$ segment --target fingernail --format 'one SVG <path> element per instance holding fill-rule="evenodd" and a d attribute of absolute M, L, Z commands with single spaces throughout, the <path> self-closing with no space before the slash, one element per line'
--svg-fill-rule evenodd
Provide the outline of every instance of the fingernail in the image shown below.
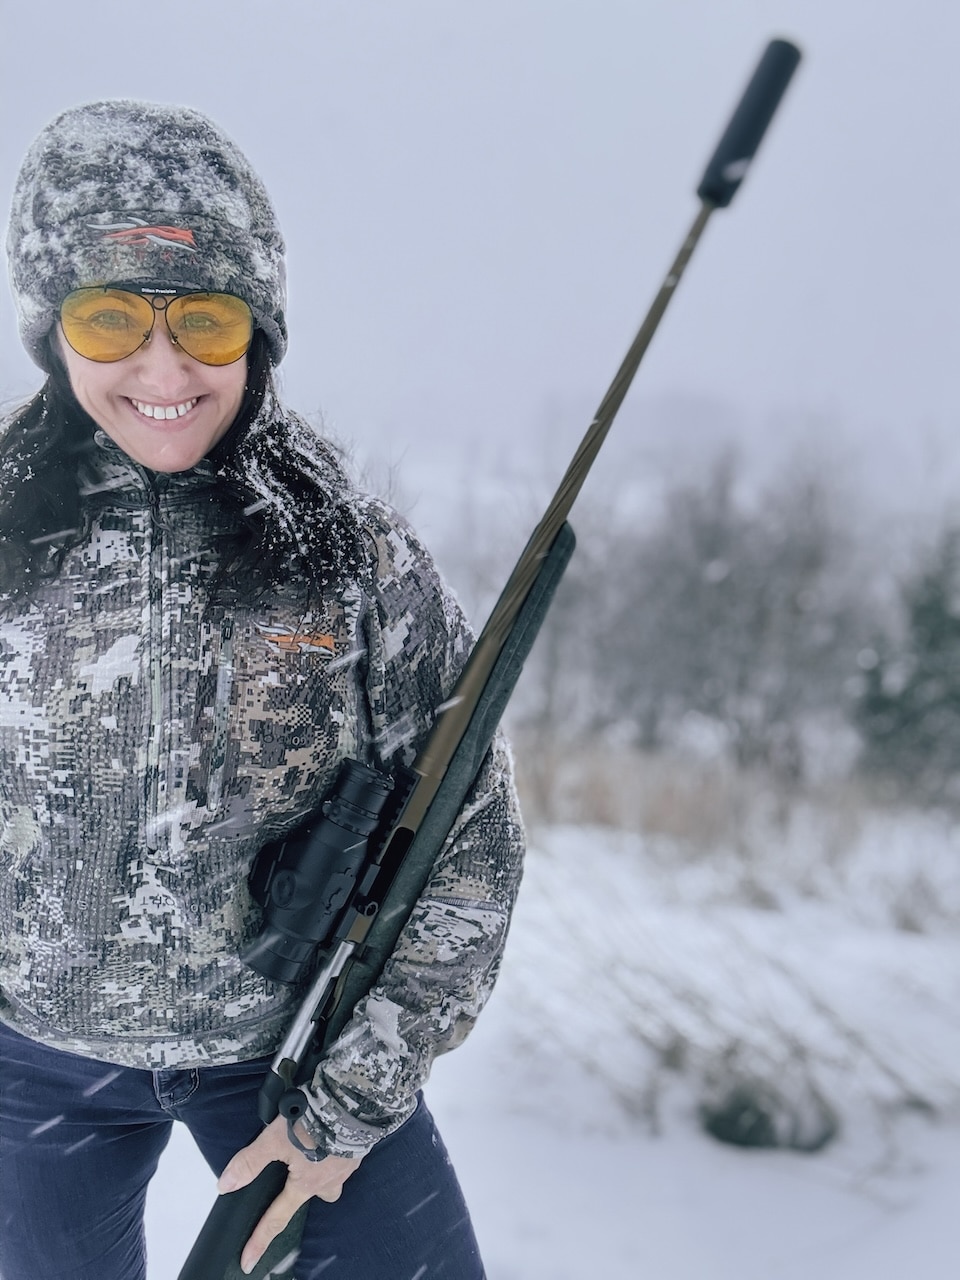
<path fill-rule="evenodd" d="M 240 1264 L 241 1270 L 244 1274 L 251 1274 L 255 1269 L 257 1260 L 244 1262 L 242 1259 Z"/>
<path fill-rule="evenodd" d="M 218 1192 L 223 1193 L 233 1191 L 239 1185 L 235 1174 L 225 1172 L 218 1181 L 217 1186 Z"/>

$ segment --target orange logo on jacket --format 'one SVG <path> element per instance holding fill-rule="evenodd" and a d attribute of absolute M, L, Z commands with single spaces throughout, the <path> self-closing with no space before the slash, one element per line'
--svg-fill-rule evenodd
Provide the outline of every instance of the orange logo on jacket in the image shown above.
<path fill-rule="evenodd" d="M 300 632 L 284 627 L 256 624 L 259 632 L 266 640 L 270 648 L 282 653 L 308 653 L 327 658 L 333 657 L 335 653 L 335 641 L 332 635 L 316 632 Z"/>

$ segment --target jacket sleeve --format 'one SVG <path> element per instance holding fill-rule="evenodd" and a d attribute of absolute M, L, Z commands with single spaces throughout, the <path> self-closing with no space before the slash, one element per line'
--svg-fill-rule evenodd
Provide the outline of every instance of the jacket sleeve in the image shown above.
<path fill-rule="evenodd" d="M 410 1116 L 436 1056 L 463 1042 L 493 989 L 520 880 L 524 843 L 508 746 L 498 733 L 437 860 L 430 879 L 376 985 L 357 1006 L 351 1020 L 318 1067 L 310 1089 L 307 1128 L 331 1155 L 361 1155 Z M 460 609 L 441 580 L 431 559 L 405 524 L 378 504 L 370 526 L 379 552 L 376 585 L 367 613 L 368 691 L 373 757 L 383 764 L 411 763 L 433 721 L 435 710 L 451 690 L 472 641 Z"/>

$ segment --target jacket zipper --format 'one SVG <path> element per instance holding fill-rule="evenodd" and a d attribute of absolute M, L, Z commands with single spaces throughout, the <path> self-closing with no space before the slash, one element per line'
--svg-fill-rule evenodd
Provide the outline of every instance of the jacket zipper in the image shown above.
<path fill-rule="evenodd" d="M 214 704 L 214 728 L 211 755 L 211 765 L 207 796 L 207 809 L 214 812 L 219 808 L 222 797 L 222 787 L 226 760 L 229 725 L 230 701 L 234 676 L 233 647 L 233 619 L 228 617 L 222 621 L 221 629 L 220 648 Z"/>
<path fill-rule="evenodd" d="M 164 609 L 163 574 L 166 551 L 165 539 L 166 525 L 162 517 L 162 498 L 156 486 L 144 471 L 144 478 L 148 493 L 151 524 L 148 575 L 148 608 L 147 631 L 148 638 L 149 728 L 145 785 L 146 816 L 145 837 L 148 850 L 155 851 L 161 842 L 159 816 L 166 786 L 161 784 L 161 767 L 164 755 L 164 740 L 171 711 L 165 696 L 163 659 L 164 643 Z"/>

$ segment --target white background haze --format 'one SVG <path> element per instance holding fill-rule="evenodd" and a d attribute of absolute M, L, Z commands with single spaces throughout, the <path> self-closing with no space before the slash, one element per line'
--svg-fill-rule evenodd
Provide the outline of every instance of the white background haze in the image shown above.
<path fill-rule="evenodd" d="M 83 7 L 56 0 L 30 5 L 3 0 L 0 58 L 0 207 L 7 207 L 16 169 L 35 133 L 59 110 L 94 97 L 126 96 L 187 103 L 213 115 L 250 155 L 272 192 L 289 245 L 291 347 L 284 368 L 287 398 L 368 452 L 403 460 L 404 487 L 414 498 L 460 482 L 464 448 L 487 470 L 527 447 L 546 451 L 558 473 L 604 390 L 692 217 L 700 172 L 763 45 L 774 34 L 797 40 L 806 57 L 748 179 L 730 210 L 716 216 L 647 360 L 604 468 L 656 466 L 666 450 L 683 455 L 713 447 L 713 434 L 735 435 L 757 456 L 812 440 L 872 491 L 941 497 L 957 478 L 951 439 L 960 400 L 955 239 L 960 203 L 955 155 L 960 89 L 955 62 L 960 14 L 940 0 L 646 0 L 491 0 L 479 7 L 434 0 L 209 1 L 141 7 L 114 0 Z M 0 395 L 24 394 L 37 385 L 37 374 L 17 344 L 12 304 L 0 296 Z"/>

